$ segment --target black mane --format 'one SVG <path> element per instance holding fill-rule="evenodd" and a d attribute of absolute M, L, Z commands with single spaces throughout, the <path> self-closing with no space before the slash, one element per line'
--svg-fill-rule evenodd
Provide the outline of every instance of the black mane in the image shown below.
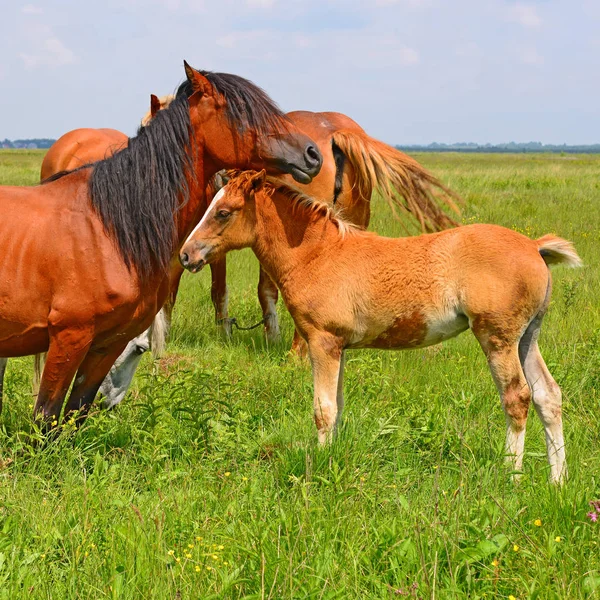
<path fill-rule="evenodd" d="M 179 86 L 176 99 L 165 109 L 159 111 L 147 126 L 140 128 L 136 136 L 129 139 L 128 146 L 109 158 L 77 169 L 93 167 L 89 185 L 92 206 L 101 219 L 107 233 L 115 242 L 128 268 L 134 267 L 142 281 L 147 280 L 156 269 L 167 271 L 173 254 L 176 250 L 178 211 L 189 199 L 188 175 L 194 176 L 192 156 L 194 149 L 189 111 L 188 97 L 193 93 L 190 83 L 186 81 Z M 288 123 L 287 117 L 260 87 L 237 75 L 199 71 L 226 100 L 226 113 L 229 124 L 240 132 L 251 129 L 259 136 L 268 134 Z M 68 173 L 63 172 L 50 177 L 46 182 L 58 179 Z"/>
<path fill-rule="evenodd" d="M 89 183 L 89 187 L 92 206 L 100 218 L 108 235 L 114 239 L 128 268 L 134 267 L 142 280 L 146 280 L 156 268 L 167 271 L 177 240 L 177 215 L 179 208 L 189 200 L 189 189 L 186 176 L 193 173 L 191 126 L 187 98 L 181 97 L 173 101 L 168 108 L 159 111 L 146 128 L 141 129 L 136 137 L 130 138 L 128 146 L 113 156 L 95 164 Z"/>
<path fill-rule="evenodd" d="M 227 104 L 226 113 L 230 125 L 242 133 L 246 130 L 256 131 L 258 135 L 269 133 L 278 127 L 280 128 L 290 121 L 288 117 L 267 94 L 267 93 L 251 81 L 234 74 L 220 73 L 198 70 L 211 84 L 220 95 L 224 96 Z M 176 97 L 183 95 L 189 97 L 194 93 L 190 83 L 187 79 L 177 88 Z"/>

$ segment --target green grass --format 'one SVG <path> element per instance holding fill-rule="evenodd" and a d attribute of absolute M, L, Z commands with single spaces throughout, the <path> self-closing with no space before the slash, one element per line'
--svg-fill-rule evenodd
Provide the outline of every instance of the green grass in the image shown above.
<path fill-rule="evenodd" d="M 260 331 L 237 333 L 228 345 L 218 339 L 213 322 L 209 272 L 184 277 L 167 356 L 157 363 L 146 355 L 130 395 L 116 411 L 95 411 L 78 432 L 67 428 L 57 441 L 42 447 L 31 443 L 31 358 L 14 359 L 9 365 L 0 430 L 0 599 L 29 598 L 465 598 L 600 598 L 600 524 L 586 519 L 589 501 L 600 497 L 600 275 L 600 156 L 422 154 L 418 158 L 466 198 L 463 221 L 496 222 L 537 237 L 550 231 L 572 240 L 587 266 L 581 270 L 554 269 L 554 298 L 542 334 L 541 349 L 563 392 L 569 480 L 561 490 L 548 485 L 543 431 L 533 410 L 530 416 L 523 479 L 515 486 L 503 462 L 504 416 L 483 356 L 470 332 L 435 350 L 396 353 L 353 351 L 346 367 L 346 409 L 340 435 L 329 449 L 316 448 L 310 370 L 287 357 L 292 321 L 281 309 L 284 342 L 267 348 Z M 244 324 L 258 320 L 257 265 L 251 252 L 230 255 L 231 314 Z M 0 152 L 0 184 L 35 184 L 42 153 Z M 375 199 L 372 228 L 387 235 L 401 233 L 385 205 Z"/>

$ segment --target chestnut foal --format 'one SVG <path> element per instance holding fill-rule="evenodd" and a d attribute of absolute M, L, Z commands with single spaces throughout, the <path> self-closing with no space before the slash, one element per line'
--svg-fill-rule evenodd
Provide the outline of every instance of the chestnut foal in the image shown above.
<path fill-rule="evenodd" d="M 420 348 L 447 340 L 470 327 L 482 347 L 502 401 L 507 423 L 506 451 L 515 470 L 521 470 L 527 414 L 531 399 L 544 425 L 551 481 L 561 483 L 566 473 L 561 411 L 561 392 L 547 368 L 538 348 L 539 329 L 550 301 L 551 279 L 547 264 L 581 265 L 581 261 L 570 242 L 549 234 L 535 241 L 511 230 L 495 225 L 476 224 L 422 236 L 392 239 L 361 231 L 337 217 L 331 207 L 315 200 L 279 180 L 266 177 L 264 173 L 242 172 L 220 191 L 180 251 L 181 264 L 193 273 L 232 250 L 250 246 L 265 269 L 277 284 L 298 330 L 308 344 L 314 379 L 314 414 L 320 444 L 330 439 L 343 409 L 343 371 L 345 350 L 355 348 L 401 349 Z"/>

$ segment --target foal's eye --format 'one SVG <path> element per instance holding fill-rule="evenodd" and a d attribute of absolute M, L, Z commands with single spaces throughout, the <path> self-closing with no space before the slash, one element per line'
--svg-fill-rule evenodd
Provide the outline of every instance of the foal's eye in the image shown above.
<path fill-rule="evenodd" d="M 231 214 L 231 212 L 225 209 L 222 209 L 217 212 L 217 218 L 224 219 L 230 216 Z"/>

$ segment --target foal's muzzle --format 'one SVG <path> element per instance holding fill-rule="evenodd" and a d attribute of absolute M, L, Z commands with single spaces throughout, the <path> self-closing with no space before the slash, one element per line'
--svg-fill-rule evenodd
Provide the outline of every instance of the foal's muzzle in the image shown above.
<path fill-rule="evenodd" d="M 182 267 L 193 273 L 196 273 L 202 269 L 206 264 L 206 260 L 201 255 L 200 249 L 189 248 L 193 244 L 189 244 L 181 250 L 179 257 Z"/>

